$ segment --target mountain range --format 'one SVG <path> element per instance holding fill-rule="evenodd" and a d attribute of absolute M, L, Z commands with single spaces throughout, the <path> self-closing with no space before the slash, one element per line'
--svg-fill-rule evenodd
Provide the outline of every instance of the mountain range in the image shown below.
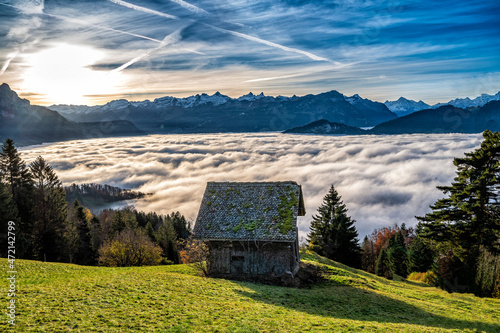
<path fill-rule="evenodd" d="M 382 103 L 374 102 L 356 95 L 348 97 L 336 91 L 331 91 L 315 95 L 284 97 L 283 96 L 273 97 L 262 94 L 256 95 L 251 93 L 237 98 L 231 98 L 218 92 L 212 95 L 202 94 L 184 98 L 166 97 L 155 99 L 154 101 L 130 102 L 126 100 L 116 100 L 100 106 L 92 106 L 54 105 L 49 108 L 58 112 L 69 120 L 79 122 L 93 122 L 103 120 L 126 120 L 133 123 L 142 130 L 150 134 L 171 133 L 241 132 L 281 131 L 290 128 L 306 124 L 319 119 L 333 119 L 337 122 L 356 127 L 370 127 L 398 117 Z"/>
<path fill-rule="evenodd" d="M 387 101 L 383 103 L 389 108 L 388 109 L 398 115 L 398 117 L 404 116 L 412 113 L 418 111 L 426 109 L 436 109 L 442 106 L 449 105 L 464 109 L 470 108 L 474 108 L 483 106 L 492 101 L 496 101 L 500 100 L 500 92 L 496 93 L 498 94 L 493 95 L 483 94 L 477 98 L 471 99 L 469 97 L 463 98 L 458 98 L 450 101 L 446 103 L 439 103 L 432 105 L 432 106 L 422 101 L 418 102 L 401 97 L 395 101 Z"/>
<path fill-rule="evenodd" d="M 306 134 L 318 134 L 322 135 L 343 134 L 355 135 L 362 134 L 400 134 L 423 133 L 478 133 L 488 129 L 494 131 L 500 131 L 500 101 L 492 101 L 480 107 L 463 109 L 450 105 L 441 106 L 436 109 L 427 109 L 418 111 L 380 124 L 370 129 L 362 130 L 358 128 L 332 123 L 326 120 L 321 120 L 302 126 L 290 129 L 283 133 Z"/>
<path fill-rule="evenodd" d="M 449 104 L 431 106 L 421 101 L 415 102 L 402 97 L 396 101 L 381 103 L 362 98 L 358 95 L 346 96 L 336 91 L 298 97 L 270 96 L 249 94 L 236 98 L 231 98 L 218 92 L 212 95 L 200 94 L 184 98 L 164 97 L 149 101 L 132 102 L 125 100 L 116 100 L 100 106 L 54 105 L 48 108 L 31 104 L 28 100 L 20 98 L 6 83 L 0 86 L 0 139 L 11 138 L 22 145 L 46 142 L 111 136 L 180 133 L 241 132 L 285 131 L 287 133 L 338 134 L 372 134 L 480 132 L 485 129 L 500 130 L 500 92 L 495 95 L 483 95 L 474 99 L 454 99 Z"/>

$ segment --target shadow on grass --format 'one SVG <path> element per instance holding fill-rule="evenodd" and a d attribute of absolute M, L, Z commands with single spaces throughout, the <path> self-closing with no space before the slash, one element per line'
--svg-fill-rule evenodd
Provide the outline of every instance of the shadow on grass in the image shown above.
<path fill-rule="evenodd" d="M 255 291 L 256 292 L 237 291 L 240 295 L 275 306 L 284 307 L 293 310 L 326 317 L 384 323 L 398 323 L 450 329 L 475 329 L 487 332 L 500 332 L 500 324 L 491 324 L 473 321 L 455 319 L 433 314 L 430 309 L 426 311 L 413 305 L 368 290 L 345 285 L 324 285 L 308 289 L 297 289 L 284 287 L 272 289 L 265 288 L 261 285 L 241 282 L 235 282 Z"/>

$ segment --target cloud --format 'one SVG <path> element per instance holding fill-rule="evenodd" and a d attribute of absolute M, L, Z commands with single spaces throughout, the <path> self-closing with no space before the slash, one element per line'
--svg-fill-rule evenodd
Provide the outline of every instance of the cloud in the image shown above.
<path fill-rule="evenodd" d="M 138 209 L 166 214 L 177 210 L 193 220 L 196 216 L 207 181 L 269 181 L 294 180 L 303 186 L 307 216 L 299 218 L 299 229 L 302 236 L 307 234 L 311 218 L 331 185 L 335 186 L 354 220 L 361 237 L 372 232 L 373 229 L 404 222 L 410 226 L 416 223 L 414 216 L 429 212 L 429 206 L 443 195 L 435 186 L 450 184 L 455 174 L 452 157 L 459 157 L 478 146 L 480 142 L 480 135 L 460 134 L 376 136 L 317 136 L 264 133 L 256 134 L 152 135 L 143 137 L 115 138 L 84 140 L 57 143 L 20 149 L 23 157 L 30 163 L 40 154 L 54 167 L 61 180 L 66 184 L 96 182 L 140 190 L 155 195 L 135 203 Z"/>
<path fill-rule="evenodd" d="M 38 14 L 43 14 L 44 4 L 44 0 L 22 0 L 17 2 L 15 6 L 3 3 L 0 4 L 1 5 L 14 8 L 21 14 L 14 26 L 10 28 L 7 34 L 6 39 L 14 42 L 15 45 L 12 50 L 8 55 L 4 63 L 0 69 L 0 75 L 2 75 L 7 69 L 12 61 L 22 52 L 28 47 L 38 42 L 37 38 L 33 38 L 33 31 L 37 29 L 42 25 L 42 21 Z"/>

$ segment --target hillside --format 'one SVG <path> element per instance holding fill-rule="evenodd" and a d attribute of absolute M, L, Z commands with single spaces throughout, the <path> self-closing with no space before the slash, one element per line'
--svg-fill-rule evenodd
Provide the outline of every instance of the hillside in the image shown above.
<path fill-rule="evenodd" d="M 469 331 L 500 332 L 500 300 L 478 298 L 468 294 L 451 294 L 435 288 L 411 282 L 389 281 L 361 271 L 350 268 L 312 254 L 305 254 L 303 259 L 325 267 L 328 271 L 328 282 L 305 289 L 298 289 L 199 277 L 186 265 L 124 268 L 87 267 L 74 265 L 17 260 L 17 331 L 38 331 L 113 332 L 136 331 L 187 332 L 288 332 L 311 331 L 335 332 L 348 331 L 385 332 L 446 332 Z M 1 273 L 2 291 L 0 301 L 6 305 L 6 269 Z M 0 332 L 8 327 L 3 314 Z M 0 259 L 1 266 L 6 267 L 7 259 Z"/>
<path fill-rule="evenodd" d="M 436 109 L 432 109 L 422 110 L 375 126 L 371 131 L 372 134 L 392 134 L 415 133 L 480 133 L 487 129 L 494 131 L 500 130 L 500 101 L 492 101 L 487 104 L 476 109 L 463 109 L 448 105 L 442 106 Z"/>
<path fill-rule="evenodd" d="M 44 107 L 31 105 L 30 101 L 20 98 L 15 91 L 11 90 L 7 83 L 0 85 L 0 140 L 3 141 L 7 138 L 11 138 L 17 143 L 21 145 L 36 144 L 44 142 L 49 142 L 74 139 L 85 139 L 89 138 L 128 135 L 139 135 L 144 133 L 138 129 L 135 125 L 128 121 L 124 120 L 107 120 L 102 118 L 92 122 L 88 122 L 76 123 L 65 118 L 55 111 L 49 109 Z"/>

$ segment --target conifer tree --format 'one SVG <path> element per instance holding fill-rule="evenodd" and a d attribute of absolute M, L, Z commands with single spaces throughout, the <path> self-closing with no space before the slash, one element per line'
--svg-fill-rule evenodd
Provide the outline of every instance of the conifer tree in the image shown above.
<path fill-rule="evenodd" d="M 31 175 L 25 163 L 21 158 L 19 153 L 15 147 L 13 140 L 7 139 L 3 144 L 0 153 L 0 180 L 5 183 L 18 213 L 19 222 L 16 229 L 16 254 L 18 258 L 25 258 L 29 259 L 33 257 L 33 183 Z"/>
<path fill-rule="evenodd" d="M 421 237 L 417 236 L 413 241 L 408 250 L 408 273 L 417 272 L 426 272 L 430 270 L 432 266 L 434 258 L 434 254 L 428 242 L 424 241 Z"/>
<path fill-rule="evenodd" d="M 377 262 L 375 268 L 375 273 L 376 275 L 384 277 L 388 279 L 393 279 L 393 264 L 390 259 L 387 249 L 382 249 L 377 260 Z"/>
<path fill-rule="evenodd" d="M 177 234 L 173 225 L 170 219 L 165 219 L 164 223 L 159 227 L 156 233 L 155 237 L 158 243 L 163 251 L 163 255 L 176 264 L 180 263 L 180 258 L 179 253 L 177 247 Z"/>
<path fill-rule="evenodd" d="M 469 264 L 477 258 L 480 246 L 484 246 L 487 250 L 493 253 L 500 253 L 500 206 L 498 188 L 500 184 L 500 133 L 487 130 L 483 134 L 483 140 L 481 147 L 470 153 L 466 153 L 464 158 L 454 158 L 454 164 L 457 168 L 457 174 L 451 186 L 441 186 L 437 188 L 449 196 L 439 200 L 431 207 L 433 211 L 425 216 L 418 218 L 421 222 L 419 227 L 422 231 L 421 236 L 439 241 L 448 241 L 462 253 Z"/>
<path fill-rule="evenodd" d="M 390 238 L 388 243 L 387 254 L 391 263 L 392 263 L 393 273 L 394 273 L 403 277 L 407 277 L 407 263 L 408 259 L 405 244 L 405 237 L 402 230 L 400 230 L 391 238 Z"/>
<path fill-rule="evenodd" d="M 60 181 L 50 165 L 39 155 L 36 160 L 30 165 L 31 172 L 34 182 L 34 245 L 36 257 L 40 260 L 57 261 L 61 260 L 65 246 L 64 241 L 64 235 L 67 218 L 67 203 L 65 199 L 65 192 Z"/>
<path fill-rule="evenodd" d="M 0 244 L 7 244 L 8 236 L 8 222 L 11 221 L 18 223 L 18 216 L 17 209 L 15 205 L 11 195 L 8 190 L 7 186 L 0 181 Z M 0 255 L 3 257 L 7 257 L 7 246 L 3 246 L 0 249 Z"/>
<path fill-rule="evenodd" d="M 358 243 L 358 234 L 354 225 L 355 221 L 350 218 L 347 214 L 347 209 L 338 193 L 332 185 L 328 193 L 324 198 L 323 202 L 318 209 L 318 214 L 313 216 L 313 220 L 311 223 L 308 239 L 311 249 L 319 254 L 353 267 L 360 267 L 361 261 L 361 249 Z"/>

